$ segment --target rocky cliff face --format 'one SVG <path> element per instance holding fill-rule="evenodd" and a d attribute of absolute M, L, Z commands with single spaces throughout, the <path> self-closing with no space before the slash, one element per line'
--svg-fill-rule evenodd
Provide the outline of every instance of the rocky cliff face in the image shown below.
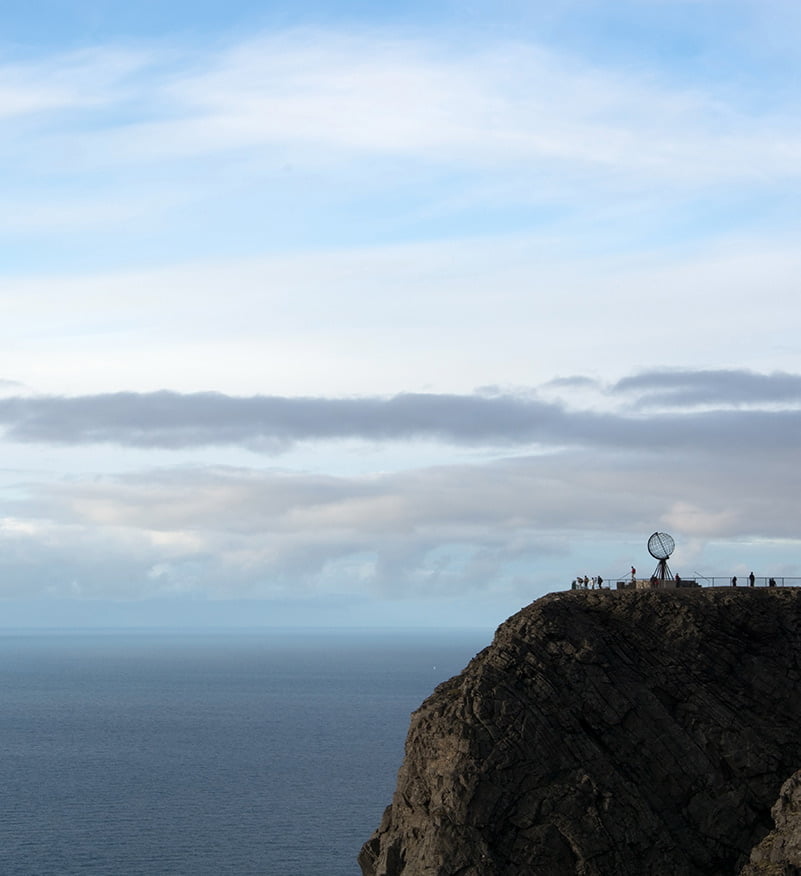
<path fill-rule="evenodd" d="M 714 590 L 573 592 L 549 595 L 521 611 L 499 627 L 492 645 L 476 656 L 462 674 L 440 685 L 413 715 L 396 792 L 379 828 L 362 849 L 359 860 L 364 876 L 667 876 L 740 873 L 753 850 L 773 828 L 770 812 L 784 782 L 801 764 L 801 590 L 739 588 Z M 773 869 L 747 873 L 797 873 Z"/>

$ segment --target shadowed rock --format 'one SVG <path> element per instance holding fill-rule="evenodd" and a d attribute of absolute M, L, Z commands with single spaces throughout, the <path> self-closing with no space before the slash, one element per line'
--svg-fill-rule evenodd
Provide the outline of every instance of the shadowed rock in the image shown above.
<path fill-rule="evenodd" d="M 364 876 L 661 876 L 738 873 L 772 825 L 770 811 L 784 781 L 801 765 L 801 591 L 795 589 L 727 590 L 593 592 L 581 591 L 549 595 L 524 609 L 499 627 L 492 645 L 477 655 L 462 674 L 440 685 L 413 715 L 396 791 L 380 826 L 358 856 Z"/>

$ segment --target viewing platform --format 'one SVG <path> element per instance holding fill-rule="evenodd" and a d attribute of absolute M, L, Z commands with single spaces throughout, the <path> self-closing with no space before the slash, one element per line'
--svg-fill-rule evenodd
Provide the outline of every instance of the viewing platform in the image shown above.
<path fill-rule="evenodd" d="M 590 581 L 586 585 L 582 579 L 576 579 L 571 583 L 570 590 L 608 589 L 615 590 L 639 590 L 654 589 L 669 590 L 678 589 L 736 587 L 741 588 L 801 587 L 801 577 L 775 576 L 776 577 L 755 576 L 753 586 L 748 577 L 737 576 L 737 584 L 732 584 L 732 576 L 714 576 L 706 577 L 698 576 L 691 579 L 674 579 L 628 578 L 609 581 L 605 580 L 599 585 Z"/>
<path fill-rule="evenodd" d="M 666 579 L 666 580 L 643 578 L 616 580 L 612 586 L 616 589 L 671 589 L 705 587 L 801 587 L 801 577 L 771 576 L 755 576 L 753 585 L 748 576 L 737 576 L 736 584 L 732 583 L 732 576 L 697 576 L 691 579 Z"/>
<path fill-rule="evenodd" d="M 693 572 L 693 577 L 686 578 L 671 572 L 668 565 L 668 559 L 674 550 L 675 542 L 669 534 L 655 531 L 648 540 L 648 551 L 658 562 L 654 572 L 649 578 L 637 577 L 636 570 L 633 565 L 630 574 L 608 578 L 579 576 L 571 582 L 571 590 L 605 589 L 628 590 L 641 590 L 652 589 L 667 590 L 700 588 L 741 587 L 752 588 L 801 587 L 801 576 L 797 577 L 771 575 L 757 576 L 753 571 L 747 574 L 705 576 L 698 572 Z"/>

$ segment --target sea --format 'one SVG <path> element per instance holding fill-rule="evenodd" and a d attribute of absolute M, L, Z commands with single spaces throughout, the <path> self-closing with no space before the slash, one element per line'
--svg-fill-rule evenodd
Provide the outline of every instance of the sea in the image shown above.
<path fill-rule="evenodd" d="M 236 876 L 359 876 L 357 853 L 376 827 L 393 793 L 411 712 L 444 680 L 459 672 L 492 637 L 487 630 L 427 630 L 422 630 L 52 631 L 0 633 L 0 875 L 60 874 Z"/>

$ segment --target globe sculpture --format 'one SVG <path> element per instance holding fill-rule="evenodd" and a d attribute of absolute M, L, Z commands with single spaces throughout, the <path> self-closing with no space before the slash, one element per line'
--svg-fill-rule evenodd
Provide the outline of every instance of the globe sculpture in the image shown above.
<path fill-rule="evenodd" d="M 657 580 L 665 581 L 673 578 L 667 562 L 675 547 L 674 539 L 669 534 L 661 532 L 655 532 L 648 538 L 648 548 L 649 552 L 658 562 L 654 575 Z"/>

